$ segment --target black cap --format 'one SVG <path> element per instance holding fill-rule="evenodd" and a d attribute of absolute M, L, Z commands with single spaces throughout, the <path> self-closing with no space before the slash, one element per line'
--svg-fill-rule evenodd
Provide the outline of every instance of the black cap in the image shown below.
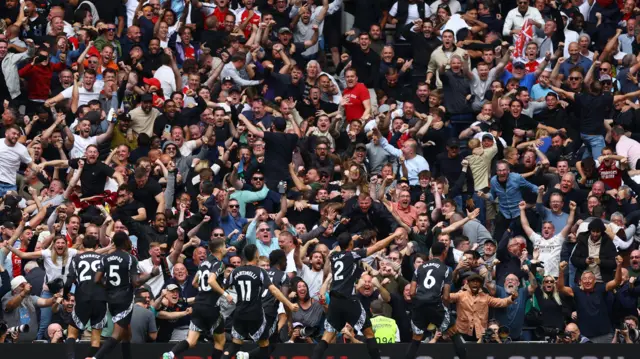
<path fill-rule="evenodd" d="M 409 180 L 405 177 L 400 178 L 397 182 L 397 184 L 405 183 L 409 185 Z"/>
<path fill-rule="evenodd" d="M 467 282 L 478 281 L 483 282 L 484 280 L 484 278 L 480 275 L 476 273 L 474 273 L 466 277 Z"/>
<path fill-rule="evenodd" d="M 234 92 L 241 93 L 241 89 L 237 86 L 232 86 L 228 91 L 229 94 L 234 93 Z"/>
<path fill-rule="evenodd" d="M 366 151 L 366 145 L 362 143 L 360 143 L 355 146 L 355 151 Z"/>
<path fill-rule="evenodd" d="M 101 113 L 97 111 L 89 111 L 84 115 L 83 119 L 86 120 L 90 121 L 92 123 L 99 123 L 101 120 Z"/>
<path fill-rule="evenodd" d="M 153 102 L 153 95 L 148 93 L 146 93 L 141 96 L 141 102 Z"/>
<path fill-rule="evenodd" d="M 278 34 L 288 33 L 292 33 L 292 31 L 287 27 L 282 27 L 278 30 Z"/>
<path fill-rule="evenodd" d="M 280 117 L 275 117 L 272 122 L 276 130 L 281 132 L 285 131 L 286 127 L 286 121 L 284 118 Z"/>
<path fill-rule="evenodd" d="M 228 76 L 226 78 L 225 76 L 222 80 L 222 83 L 229 82 L 234 82 L 232 78 Z"/>
<path fill-rule="evenodd" d="M 9 229 L 14 229 L 16 228 L 13 222 L 9 221 L 5 221 L 2 225 L 4 228 Z"/>
<path fill-rule="evenodd" d="M 449 138 L 446 142 L 446 147 L 453 148 L 460 148 L 458 140 L 454 138 Z"/>

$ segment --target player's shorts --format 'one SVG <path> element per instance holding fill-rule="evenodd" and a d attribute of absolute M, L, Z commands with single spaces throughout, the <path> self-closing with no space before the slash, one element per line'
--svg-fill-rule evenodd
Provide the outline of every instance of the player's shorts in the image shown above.
<path fill-rule="evenodd" d="M 332 333 L 340 332 L 348 322 L 357 332 L 371 327 L 371 323 L 364 308 L 361 303 L 357 298 L 349 298 L 331 293 L 327 317 L 325 324 L 325 331 Z"/>
<path fill-rule="evenodd" d="M 109 313 L 111 314 L 113 323 L 115 323 L 122 327 L 128 327 L 131 322 L 132 315 L 134 303 L 133 299 L 129 302 L 110 302 L 108 305 Z"/>
<path fill-rule="evenodd" d="M 268 337 L 270 337 L 274 334 L 277 329 L 278 319 L 278 315 L 274 316 L 268 315 L 265 314 L 266 323 L 266 327 L 269 333 L 268 332 Z"/>
<path fill-rule="evenodd" d="M 107 303 L 99 301 L 80 301 L 76 302 L 72 313 L 72 320 L 71 325 L 80 331 L 86 330 L 86 325 L 90 320 L 92 329 L 103 329 L 107 323 Z"/>
<path fill-rule="evenodd" d="M 429 304 L 424 304 L 414 307 L 412 311 L 411 325 L 413 333 L 417 335 L 423 335 L 425 331 L 427 331 L 430 324 L 436 325 L 434 329 L 442 331 L 446 330 L 450 324 L 450 320 L 448 310 L 440 303 L 427 303 Z"/>
<path fill-rule="evenodd" d="M 250 339 L 256 342 L 270 338 L 270 329 L 268 326 L 267 320 L 263 313 L 262 319 L 250 319 L 243 315 L 241 319 L 239 313 L 238 316 L 234 316 L 232 328 L 232 338 L 240 340 L 246 340 Z M 277 321 L 275 321 L 275 322 L 277 326 Z"/>
<path fill-rule="evenodd" d="M 191 317 L 191 321 L 189 325 L 189 331 L 206 332 L 213 334 L 224 334 L 224 320 L 219 307 L 215 307 L 204 305 L 199 305 L 195 304 L 193 307 L 193 311 Z"/>

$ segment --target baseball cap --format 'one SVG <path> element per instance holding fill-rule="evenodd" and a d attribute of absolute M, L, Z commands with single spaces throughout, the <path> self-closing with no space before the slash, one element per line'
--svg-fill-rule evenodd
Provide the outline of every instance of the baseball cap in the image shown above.
<path fill-rule="evenodd" d="M 449 138 L 446 142 L 446 147 L 453 148 L 459 148 L 459 142 L 454 138 Z"/>
<path fill-rule="evenodd" d="M 604 74 L 600 76 L 599 81 L 601 82 L 608 81 L 612 81 L 612 79 L 610 75 Z"/>
<path fill-rule="evenodd" d="M 230 88 L 228 92 L 230 94 L 235 92 L 240 93 L 241 93 L 241 89 L 237 86 L 234 86 Z"/>
<path fill-rule="evenodd" d="M 27 281 L 24 276 L 20 275 L 11 280 L 10 285 L 11 283 L 11 290 L 14 290 L 24 283 L 27 283 Z"/>
<path fill-rule="evenodd" d="M 397 182 L 397 184 L 399 184 L 404 183 L 409 184 L 409 180 L 405 177 L 400 178 Z"/>
<path fill-rule="evenodd" d="M 176 147 L 177 149 L 178 147 L 175 142 L 171 141 L 167 141 L 162 145 L 162 149 L 163 151 L 165 150 L 167 146 L 172 145 Z"/>
<path fill-rule="evenodd" d="M 513 62 L 513 68 L 519 68 L 523 69 L 527 66 L 526 65 L 523 61 L 517 60 Z"/>
<path fill-rule="evenodd" d="M 356 151 L 366 151 L 366 145 L 361 143 L 360 143 L 356 145 L 355 148 Z"/>
<path fill-rule="evenodd" d="M 159 80 L 156 78 L 143 78 L 143 82 L 148 85 L 150 86 L 154 86 L 157 88 L 161 88 L 161 84 Z"/>
<path fill-rule="evenodd" d="M 222 82 L 222 83 L 229 82 L 233 82 L 233 79 L 231 77 L 227 76 L 228 77 L 223 77 Z"/>
<path fill-rule="evenodd" d="M 379 106 L 378 110 L 380 114 L 388 112 L 390 110 L 390 106 L 386 104 L 382 104 L 384 105 Z"/>
<path fill-rule="evenodd" d="M 294 327 L 292 328 L 303 327 L 304 327 L 304 324 L 300 322 L 294 322 L 292 326 Z"/>
<path fill-rule="evenodd" d="M 286 121 L 285 119 L 280 117 L 275 117 L 272 122 L 276 130 L 280 131 L 284 131 L 286 128 Z"/>
<path fill-rule="evenodd" d="M 482 136 L 482 140 L 489 139 L 494 140 L 494 138 L 491 134 L 487 133 L 486 133 Z"/>
<path fill-rule="evenodd" d="M 278 34 L 288 33 L 292 33 L 290 29 L 287 27 L 282 27 L 278 30 Z"/>
<path fill-rule="evenodd" d="M 177 290 L 179 288 L 178 285 L 174 284 L 170 284 L 166 286 L 166 290 L 169 291 Z"/>
<path fill-rule="evenodd" d="M 153 95 L 148 93 L 146 93 L 141 96 L 141 102 L 152 102 L 153 100 Z"/>
<path fill-rule="evenodd" d="M 486 240 L 485 238 L 484 244 L 488 243 L 489 242 L 494 243 L 492 244 L 497 245 L 497 242 L 492 238 L 487 238 Z"/>
<path fill-rule="evenodd" d="M 13 222 L 9 221 L 5 221 L 2 225 L 4 228 L 9 229 L 14 229 L 16 228 Z"/>
<path fill-rule="evenodd" d="M 90 121 L 92 123 L 99 123 L 101 120 L 101 113 L 97 111 L 90 111 L 85 114 L 83 119 L 86 120 Z"/>

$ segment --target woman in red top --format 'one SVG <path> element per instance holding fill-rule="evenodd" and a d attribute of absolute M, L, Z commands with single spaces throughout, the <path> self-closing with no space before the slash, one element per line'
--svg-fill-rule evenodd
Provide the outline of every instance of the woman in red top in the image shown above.
<path fill-rule="evenodd" d="M 358 82 L 357 74 L 355 69 L 351 68 L 345 71 L 345 78 L 347 86 L 344 91 L 342 100 L 345 111 L 345 117 L 347 122 L 350 122 L 356 119 L 362 119 L 363 123 L 366 123 L 371 115 L 371 107 L 369 90 L 365 86 L 364 84 Z"/>

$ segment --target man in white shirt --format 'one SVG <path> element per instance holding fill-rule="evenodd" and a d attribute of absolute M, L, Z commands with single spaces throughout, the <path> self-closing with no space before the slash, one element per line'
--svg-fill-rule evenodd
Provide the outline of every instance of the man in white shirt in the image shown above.
<path fill-rule="evenodd" d="M 280 247 L 285 253 L 287 257 L 287 265 L 285 271 L 287 275 L 292 279 L 296 274 L 297 268 L 296 270 L 295 257 L 294 259 L 296 245 L 295 245 L 294 241 L 296 241 L 291 233 L 287 231 L 282 231 L 278 236 L 278 243 Z"/>
<path fill-rule="evenodd" d="M 96 82 L 96 72 L 92 69 L 86 69 L 82 80 L 82 84 L 78 84 L 78 80 L 74 80 L 74 85 L 66 89 L 57 95 L 45 101 L 45 106 L 51 107 L 63 100 L 73 98 L 73 90 L 77 85 L 78 97 L 78 101 L 77 106 L 87 105 L 91 100 L 98 100 L 99 97 L 104 85 L 104 81 Z"/>
<path fill-rule="evenodd" d="M 559 269 L 558 265 L 560 261 L 560 257 L 563 244 L 568 235 L 573 223 L 574 218 L 577 205 L 574 201 L 570 201 L 570 214 L 565 226 L 558 234 L 554 235 L 555 231 L 554 225 L 549 221 L 544 222 L 542 228 L 542 235 L 534 232 L 530 226 L 526 214 L 526 202 L 522 201 L 519 203 L 520 213 L 520 219 L 523 230 L 528 237 L 533 243 L 535 248 L 539 250 L 539 261 L 544 262 L 545 274 L 557 277 L 559 273 Z"/>
<path fill-rule="evenodd" d="M 424 170 L 429 170 L 429 165 L 425 158 L 417 154 L 417 141 L 410 139 L 404 142 L 402 149 L 399 149 L 388 143 L 388 142 L 380 133 L 377 129 L 373 129 L 380 138 L 380 146 L 391 155 L 398 158 L 401 166 L 406 168 L 408 176 L 407 177 L 411 186 L 415 186 L 419 185 L 418 173 Z"/>
<path fill-rule="evenodd" d="M 143 260 L 138 263 L 138 271 L 142 273 L 152 273 L 155 267 L 161 267 L 161 263 L 164 259 L 162 255 L 164 248 L 166 251 L 166 244 L 162 244 L 158 242 L 153 242 L 149 244 L 149 258 Z M 178 233 L 178 238 L 175 243 L 175 247 L 166 257 L 166 266 L 167 270 L 171 271 L 179 256 L 181 254 L 184 243 L 184 232 L 179 226 Z M 152 294 L 156 297 L 160 294 L 165 284 L 164 277 L 161 269 L 158 274 L 150 277 L 146 283 L 151 288 Z"/>
<path fill-rule="evenodd" d="M 106 132 L 96 136 L 90 136 L 92 123 L 97 123 L 101 121 L 101 116 L 99 112 L 95 111 L 90 111 L 85 114 L 82 120 L 81 119 L 76 127 L 76 133 L 71 137 L 67 137 L 65 140 L 65 146 L 67 150 L 70 150 L 70 158 L 73 159 L 83 157 L 88 145 L 97 145 L 109 140 L 111 138 L 115 124 L 114 122 L 110 121 Z"/>
<path fill-rule="evenodd" d="M 543 27 L 544 21 L 538 9 L 534 7 L 529 6 L 529 0 L 518 0 L 517 4 L 517 8 L 513 9 L 507 14 L 503 27 L 503 36 L 512 36 L 520 33 L 525 20 L 530 19 L 537 28 Z"/>
<path fill-rule="evenodd" d="M 324 271 L 323 271 L 325 259 L 322 253 L 316 249 L 310 256 L 310 261 L 308 265 L 302 262 L 302 258 L 307 255 L 301 251 L 297 262 L 296 260 L 296 267 L 297 275 L 303 279 L 308 286 L 309 295 L 316 300 L 320 299 L 319 293 L 323 282 Z M 309 241 L 311 245 L 317 245 L 320 241 L 317 239 L 313 239 Z"/>
<path fill-rule="evenodd" d="M 3 197 L 9 191 L 16 191 L 16 174 L 19 169 L 21 163 L 25 163 L 33 170 L 37 173 L 41 170 L 33 162 L 26 147 L 17 141 L 21 134 L 19 127 L 15 125 L 6 126 L 5 133 L 5 138 L 0 143 L 0 197 Z"/>

